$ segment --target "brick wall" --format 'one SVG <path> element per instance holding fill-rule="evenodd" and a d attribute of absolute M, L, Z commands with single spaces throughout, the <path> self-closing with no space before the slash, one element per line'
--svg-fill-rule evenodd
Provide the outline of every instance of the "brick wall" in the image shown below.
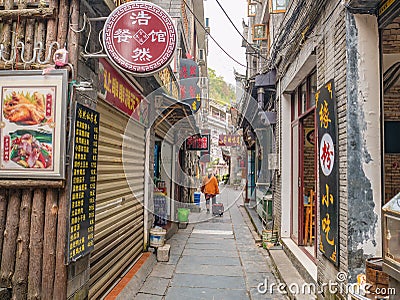
<path fill-rule="evenodd" d="M 308 143 L 306 139 L 307 129 L 314 129 L 314 113 L 305 118 L 303 123 L 304 127 L 304 159 L 303 163 L 304 175 L 304 185 L 305 193 L 307 196 L 311 188 L 315 191 L 315 150 L 314 145 Z"/>
<path fill-rule="evenodd" d="M 320 19 L 324 20 L 328 18 L 330 13 L 332 12 L 331 16 L 325 24 L 320 24 L 317 34 L 324 35 L 317 47 L 317 80 L 319 88 L 326 82 L 333 78 L 335 82 L 335 89 L 337 104 L 337 116 L 339 152 L 339 199 L 340 203 L 339 208 L 339 231 L 340 237 L 339 270 L 336 269 L 333 264 L 324 257 L 320 251 L 317 252 L 318 262 L 318 280 L 319 284 L 326 283 L 330 280 L 334 280 L 338 271 L 343 271 L 347 273 L 348 260 L 347 251 L 347 163 L 347 126 L 346 113 L 347 109 L 346 86 L 346 35 L 345 12 L 342 6 L 339 6 L 333 11 L 336 1 L 330 1 Z M 329 299 L 330 295 L 325 295 L 324 299 Z M 318 221 L 319 219 L 319 210 L 318 212 Z M 319 231 L 318 227 L 317 236 Z"/>
<path fill-rule="evenodd" d="M 400 154 L 395 154 L 387 153 L 384 155 L 385 179 L 385 202 L 389 201 L 392 198 L 398 193 L 400 192 Z M 384 121 L 400 121 L 400 112 L 399 108 L 400 102 L 400 86 L 393 86 L 389 91 L 385 93 L 384 98 Z"/>

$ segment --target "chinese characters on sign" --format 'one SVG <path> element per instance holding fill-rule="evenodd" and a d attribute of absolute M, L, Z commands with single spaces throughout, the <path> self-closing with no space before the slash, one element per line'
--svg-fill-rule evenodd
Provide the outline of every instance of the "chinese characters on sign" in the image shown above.
<path fill-rule="evenodd" d="M 336 266 L 338 266 L 339 248 L 339 205 L 338 182 L 337 149 L 337 132 L 336 128 L 337 124 L 336 111 L 336 101 L 334 89 L 334 82 L 331 80 L 317 91 L 316 96 L 316 103 L 318 134 L 319 156 L 319 164 L 320 168 L 319 173 L 320 209 L 320 239 L 319 250 Z"/>
<path fill-rule="evenodd" d="M 200 89 L 198 85 L 199 75 L 199 68 L 198 64 L 194 61 L 190 59 L 180 59 L 180 76 L 179 74 L 180 82 L 180 92 L 181 100 L 189 104 L 193 112 L 197 112 L 201 105 L 201 93 Z"/>
<path fill-rule="evenodd" d="M 209 151 L 210 140 L 210 136 L 208 135 L 194 135 L 189 137 L 185 140 L 185 144 L 186 150 L 203 151 Z"/>
<path fill-rule="evenodd" d="M 68 243 L 68 261 L 74 261 L 89 252 L 94 248 L 94 234 L 95 210 L 98 148 L 99 126 L 99 113 L 88 108 L 78 103 L 75 111 L 74 134 L 72 168 L 71 189 Z"/>
<path fill-rule="evenodd" d="M 227 135 L 221 134 L 223 135 L 219 135 L 218 146 L 240 146 L 242 143 L 241 136 L 237 135 L 233 135 L 229 134 Z"/>
<path fill-rule="evenodd" d="M 150 2 L 144 1 L 129 2 L 117 7 L 109 16 L 104 24 L 103 39 L 107 55 L 117 66 L 123 70 L 139 76 L 145 76 L 159 71 L 167 65 L 172 59 L 176 46 L 176 31 L 171 18 L 162 8 Z"/>
<path fill-rule="evenodd" d="M 141 123 L 146 125 L 148 120 L 148 103 L 135 88 L 116 71 L 106 60 L 101 58 L 99 61 L 99 72 L 100 92 L 103 94 L 106 101 L 122 112 Z"/>

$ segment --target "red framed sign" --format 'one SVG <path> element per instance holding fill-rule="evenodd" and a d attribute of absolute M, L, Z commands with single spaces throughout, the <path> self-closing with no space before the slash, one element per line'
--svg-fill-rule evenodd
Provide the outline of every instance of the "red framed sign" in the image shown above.
<path fill-rule="evenodd" d="M 129 2 L 117 7 L 109 16 L 104 24 L 103 38 L 105 49 L 108 56 L 120 69 L 138 76 L 145 76 L 159 71 L 172 61 L 176 46 L 177 33 L 171 17 L 160 7 L 150 2 L 140 1 Z"/>

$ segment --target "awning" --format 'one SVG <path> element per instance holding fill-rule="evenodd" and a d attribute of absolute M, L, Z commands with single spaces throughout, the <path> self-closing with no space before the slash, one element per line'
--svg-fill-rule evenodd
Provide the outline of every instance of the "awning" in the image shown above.
<path fill-rule="evenodd" d="M 350 0 L 348 3 L 348 8 L 352 13 L 369 14 L 374 14 L 379 3 L 385 1 L 375 0 Z"/>
<path fill-rule="evenodd" d="M 158 96 L 162 96 L 162 101 L 157 105 L 156 110 L 156 117 L 155 126 L 157 126 L 163 122 L 167 122 L 177 130 L 188 131 L 192 132 L 193 134 L 201 132 L 200 131 L 196 124 L 196 121 L 193 115 L 193 112 L 189 104 L 178 100 L 164 93 Z"/>
<path fill-rule="evenodd" d="M 261 74 L 256 76 L 255 79 L 255 87 L 260 87 L 275 86 L 276 80 L 276 71 L 277 70 L 273 69 L 272 70 L 266 73 Z"/>

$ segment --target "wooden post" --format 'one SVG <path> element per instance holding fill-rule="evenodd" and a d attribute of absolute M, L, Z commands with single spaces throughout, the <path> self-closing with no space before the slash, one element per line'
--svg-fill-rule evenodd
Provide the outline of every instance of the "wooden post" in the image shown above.
<path fill-rule="evenodd" d="M 1 263 L 1 258 L 3 246 L 3 242 L 5 226 L 6 222 L 7 211 L 7 207 L 6 190 L 4 189 L 0 189 L 0 261 Z"/>
<path fill-rule="evenodd" d="M 27 7 L 27 2 L 24 0 L 19 2 L 18 6 L 18 10 L 11 10 L 8 12 L 12 13 L 16 13 L 16 31 L 15 40 L 14 45 L 15 43 L 16 48 L 15 50 L 17 54 L 15 63 L 21 61 L 21 52 L 22 50 L 17 43 L 20 41 L 24 42 L 25 40 L 25 32 L 26 18 L 21 19 L 20 16 L 21 12 Z M 0 13 L 0 17 L 2 13 L 6 12 L 4 10 Z"/>
<path fill-rule="evenodd" d="M 6 228 L 5 226 L 3 248 L 1 263 L 1 267 L 0 284 L 3 287 L 7 287 L 11 288 L 12 284 L 11 280 L 14 272 L 15 257 L 16 251 L 16 245 L 15 243 L 17 238 L 19 218 L 20 202 L 20 197 L 21 195 L 20 190 L 15 190 L 11 189 L 10 192 L 10 196 L 9 203 L 7 209 Z"/>
<path fill-rule="evenodd" d="M 17 240 L 17 246 L 15 268 L 15 272 L 13 278 L 13 299 L 26 299 L 27 295 L 28 287 L 28 272 L 29 250 L 30 223 L 32 199 L 32 191 L 29 189 L 24 189 L 22 193 L 22 199 L 20 207 L 19 228 Z"/>
<path fill-rule="evenodd" d="M 46 46 L 46 56 L 48 55 L 51 50 L 49 48 L 52 42 L 56 41 L 57 39 L 57 34 L 58 18 L 54 18 L 56 19 L 49 19 L 47 23 L 47 27 Z M 58 0 L 50 0 L 49 3 L 49 8 L 57 9 L 56 10 L 56 14 L 58 14 Z"/>
<path fill-rule="evenodd" d="M 69 18 L 69 1 L 67 0 L 60 0 L 59 5 L 59 13 L 58 18 L 59 20 L 57 34 L 58 39 L 57 40 L 59 43 L 61 48 L 66 47 L 66 43 L 68 30 Z"/>
<path fill-rule="evenodd" d="M 34 44 L 34 38 L 35 20 L 33 19 L 29 19 L 26 21 L 25 36 L 25 48 L 24 59 L 27 61 L 31 60 L 33 56 Z"/>
<path fill-rule="evenodd" d="M 4 20 L 3 22 L 3 26 L 2 35 L 1 33 L 2 38 L 0 41 L 1 44 L 4 44 L 6 53 L 11 53 L 11 49 L 12 31 L 12 21 L 11 19 L 9 20 Z M 13 0 L 6 0 L 4 3 L 4 10 L 8 10 L 13 8 L 14 2 Z M 5 56 L 8 60 L 9 56 L 9 55 L 6 54 Z"/>
<path fill-rule="evenodd" d="M 45 300 L 47 299 L 52 300 L 53 298 L 53 289 L 55 274 L 56 241 L 57 239 L 57 225 L 58 203 L 58 195 L 57 190 L 52 189 L 48 189 L 46 194 L 45 215 L 45 219 L 44 230 L 45 234 L 44 238 L 43 255 L 43 262 L 42 285 L 42 299 Z"/>
<path fill-rule="evenodd" d="M 79 49 L 79 33 L 74 32 L 71 28 L 69 28 L 68 37 L 68 47 L 70 62 L 72 65 L 74 69 L 75 78 L 71 79 L 76 79 L 78 65 Z M 73 0 L 71 1 L 70 12 L 71 24 L 78 24 L 73 26 L 73 30 L 77 30 L 79 26 L 79 7 L 80 1 L 78 0 Z"/>
<path fill-rule="evenodd" d="M 65 264 L 66 243 L 67 235 L 67 211 L 68 207 L 67 202 L 68 198 L 66 194 L 65 188 L 60 192 L 59 199 L 59 210 L 58 214 L 57 235 L 56 258 L 56 267 L 55 278 L 58 279 L 54 281 L 53 298 L 56 299 L 67 299 L 67 268 Z"/>
<path fill-rule="evenodd" d="M 34 191 L 32 208 L 31 223 L 30 249 L 29 266 L 28 295 L 28 299 L 40 299 L 41 297 L 42 264 L 43 249 L 44 221 L 44 210 L 45 194 L 43 189 L 36 189 Z"/>

